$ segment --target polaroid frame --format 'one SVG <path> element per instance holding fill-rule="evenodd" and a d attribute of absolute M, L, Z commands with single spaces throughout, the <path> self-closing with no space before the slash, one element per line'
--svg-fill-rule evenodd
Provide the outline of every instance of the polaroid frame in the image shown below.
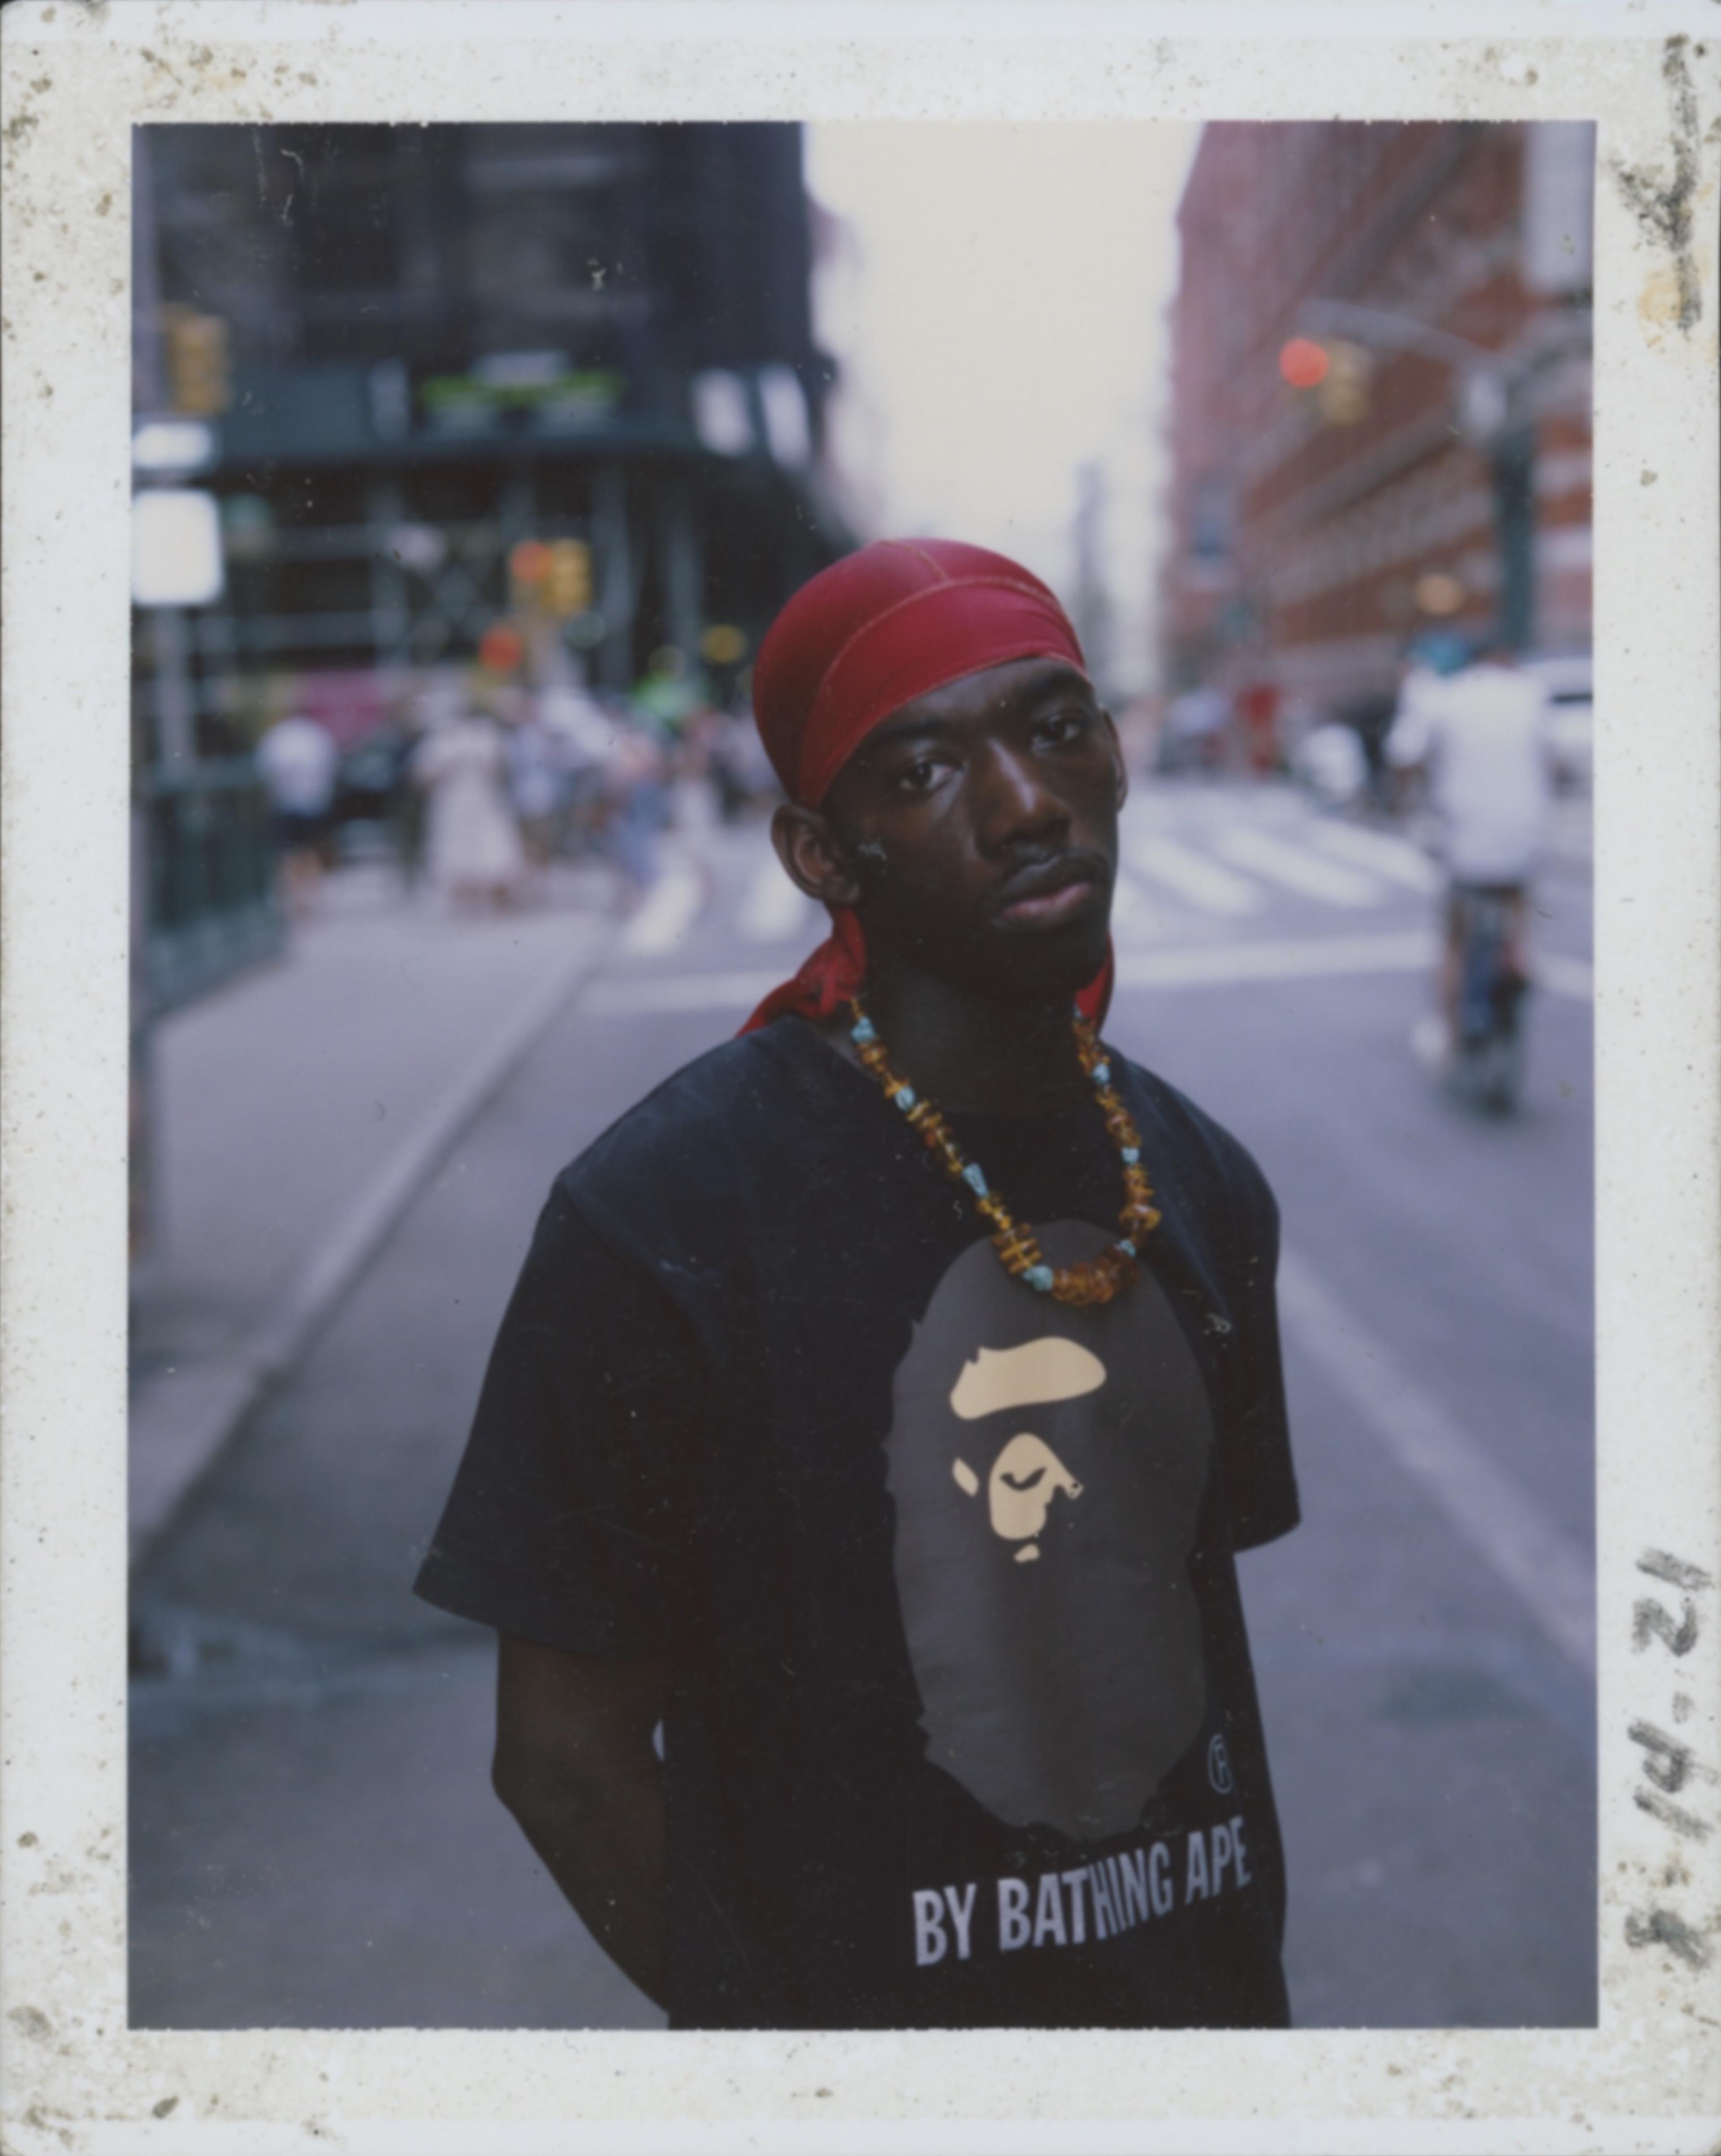
<path fill-rule="evenodd" d="M 1721 24 L 1712 0 L 20 0 L 4 16 L 4 1327 L 0 1327 L 0 2010 L 7 2150 L 262 2155 L 320 2142 L 365 2156 L 528 2156 L 528 2151 L 1690 2151 L 1721 2135 Z M 130 131 L 153 121 L 712 118 L 1595 118 L 1600 2020 L 1595 2030 L 1218 2034 L 131 2031 L 126 2028 L 125 1293 Z"/>

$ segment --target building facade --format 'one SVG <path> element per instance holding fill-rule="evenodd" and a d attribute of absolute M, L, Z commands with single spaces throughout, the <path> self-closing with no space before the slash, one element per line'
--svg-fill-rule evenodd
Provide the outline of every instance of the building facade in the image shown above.
<path fill-rule="evenodd" d="M 510 562 L 521 542 L 558 542 L 580 589 L 565 604 L 570 654 L 598 685 L 626 690 L 666 648 L 696 665 L 702 635 L 721 624 L 730 650 L 755 639 L 791 588 L 850 543 L 820 479 L 821 412 L 830 371 L 811 338 L 809 222 L 795 126 L 630 125 L 155 126 L 136 131 L 136 401 L 140 414 L 199 413 L 216 438 L 212 465 L 196 481 L 220 497 L 226 589 L 182 622 L 200 728 L 282 680 L 347 685 L 350 710 L 328 712 L 342 732 L 426 670 L 467 663 L 511 601 Z"/>
<path fill-rule="evenodd" d="M 1183 265 L 1174 311 L 1169 537 L 1159 592 L 1164 681 L 1170 694 L 1205 685 L 1299 709 L 1304 719 L 1347 716 L 1391 696 L 1405 648 L 1428 629 L 1499 629 L 1520 649 L 1587 651 L 1590 608 L 1590 213 L 1595 132 L 1587 124 L 1318 123 L 1211 125 L 1204 131 L 1179 209 Z"/>

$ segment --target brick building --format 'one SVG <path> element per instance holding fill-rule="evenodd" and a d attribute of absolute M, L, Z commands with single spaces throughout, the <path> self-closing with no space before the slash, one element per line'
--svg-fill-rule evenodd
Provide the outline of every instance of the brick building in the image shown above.
<path fill-rule="evenodd" d="M 1174 310 L 1169 543 L 1161 571 L 1160 615 L 1167 691 L 1206 684 L 1311 718 L 1376 706 L 1392 690 L 1400 653 L 1418 631 L 1446 624 L 1469 632 L 1498 622 L 1521 649 L 1586 651 L 1590 608 L 1590 207 L 1595 135 L 1587 124 L 1322 123 L 1211 125 L 1204 131 L 1178 212 L 1183 264 Z"/>

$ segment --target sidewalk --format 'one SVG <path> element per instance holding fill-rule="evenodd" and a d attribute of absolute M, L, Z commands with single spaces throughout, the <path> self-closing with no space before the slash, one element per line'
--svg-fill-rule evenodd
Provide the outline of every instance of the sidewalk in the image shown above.
<path fill-rule="evenodd" d="M 134 1560 L 152 1540 L 246 1414 L 296 1360 L 454 1140 L 573 995 L 608 945 L 612 886 L 604 872 L 566 871 L 540 906 L 504 916 L 460 917 L 429 892 L 408 901 L 387 869 L 367 864 L 331 875 L 280 963 L 250 974 L 162 1023 L 154 1038 L 153 1249 L 134 1284 L 131 1345 L 131 1526 Z"/>

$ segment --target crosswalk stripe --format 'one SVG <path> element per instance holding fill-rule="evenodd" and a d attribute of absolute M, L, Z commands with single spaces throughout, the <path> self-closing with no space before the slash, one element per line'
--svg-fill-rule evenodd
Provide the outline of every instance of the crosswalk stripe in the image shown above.
<path fill-rule="evenodd" d="M 1255 886 L 1176 840 L 1158 834 L 1133 840 L 1128 850 L 1129 864 L 1136 871 L 1203 911 L 1239 916 L 1257 911 L 1262 897 Z"/>
<path fill-rule="evenodd" d="M 1212 844 L 1231 863 L 1297 894 L 1346 908 L 1362 908 L 1379 903 L 1384 895 L 1377 880 L 1322 859 L 1257 829 L 1231 825 L 1215 832 Z"/>
<path fill-rule="evenodd" d="M 1134 878 L 1120 870 L 1114 883 L 1112 918 L 1113 935 L 1120 942 L 1139 942 L 1155 940 L 1168 932 L 1169 917 Z"/>
<path fill-rule="evenodd" d="M 1312 825 L 1313 841 L 1326 852 L 1393 882 L 1424 894 L 1438 891 L 1442 880 L 1439 869 L 1420 850 L 1401 838 L 1320 819 Z"/>
<path fill-rule="evenodd" d="M 630 957 L 656 956 L 670 951 L 682 940 L 699 910 L 703 896 L 703 879 L 691 864 L 676 860 L 667 865 L 639 910 L 629 921 L 618 943 L 620 952 Z"/>
<path fill-rule="evenodd" d="M 742 941 L 753 943 L 771 943 L 789 940 L 807 932 L 815 909 L 813 902 L 791 882 L 773 854 L 761 862 L 755 872 L 737 917 L 737 929 Z"/>

